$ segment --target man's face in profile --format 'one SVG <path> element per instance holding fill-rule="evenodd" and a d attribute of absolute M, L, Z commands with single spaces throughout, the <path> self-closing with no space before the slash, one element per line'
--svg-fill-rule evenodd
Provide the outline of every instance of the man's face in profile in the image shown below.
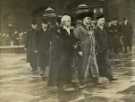
<path fill-rule="evenodd" d="M 36 24 L 32 24 L 32 29 L 36 30 L 38 25 Z"/>

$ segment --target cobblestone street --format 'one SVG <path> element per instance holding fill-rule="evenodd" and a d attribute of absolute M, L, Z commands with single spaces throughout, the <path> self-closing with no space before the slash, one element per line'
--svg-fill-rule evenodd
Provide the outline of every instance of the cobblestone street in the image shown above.
<path fill-rule="evenodd" d="M 131 54 L 132 53 L 129 53 L 124 55 L 124 54 L 120 56 L 120 59 L 113 59 L 113 67 L 114 75 L 118 77 L 118 80 L 114 82 L 106 84 L 107 88 L 91 87 L 87 88 L 86 90 L 87 90 L 92 94 L 85 94 L 83 91 L 85 90 L 78 90 L 74 92 L 70 93 L 62 92 L 55 93 L 57 92 L 49 92 L 46 86 L 46 81 L 45 81 L 40 78 L 32 78 L 31 69 L 29 65 L 25 61 L 25 55 L 23 54 L 6 54 L 0 55 L 0 102 L 135 102 L 134 95 L 135 97 L 135 77 L 134 79 L 135 71 L 135 53 Z"/>

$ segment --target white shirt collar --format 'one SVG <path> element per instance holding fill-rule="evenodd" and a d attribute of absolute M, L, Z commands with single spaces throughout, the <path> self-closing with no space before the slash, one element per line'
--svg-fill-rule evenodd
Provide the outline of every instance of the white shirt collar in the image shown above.
<path fill-rule="evenodd" d="M 70 27 L 63 26 L 63 27 L 68 33 L 70 36 Z"/>

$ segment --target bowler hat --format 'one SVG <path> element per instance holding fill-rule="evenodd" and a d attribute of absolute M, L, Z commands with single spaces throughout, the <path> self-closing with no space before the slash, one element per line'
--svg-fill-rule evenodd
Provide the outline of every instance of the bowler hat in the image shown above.
<path fill-rule="evenodd" d="M 86 4 L 80 4 L 80 6 L 79 4 L 75 13 L 76 15 L 76 19 L 83 19 L 85 17 L 93 17 L 94 14 L 90 11 L 89 6 Z"/>

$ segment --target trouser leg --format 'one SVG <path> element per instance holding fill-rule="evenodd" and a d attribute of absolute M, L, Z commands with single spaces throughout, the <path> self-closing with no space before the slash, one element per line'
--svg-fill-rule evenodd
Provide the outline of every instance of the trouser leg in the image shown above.
<path fill-rule="evenodd" d="M 108 79 L 112 78 L 112 72 L 111 65 L 108 58 L 107 53 L 101 53 L 103 54 L 98 54 L 97 57 L 97 61 L 99 69 L 99 72 L 100 76 L 107 77 Z"/>
<path fill-rule="evenodd" d="M 48 65 L 48 59 L 49 59 L 47 55 L 43 53 L 41 54 L 40 55 L 40 59 L 39 57 L 40 61 L 40 66 L 39 64 L 40 68 L 41 74 L 44 74 L 46 70 L 46 68 Z"/>
<path fill-rule="evenodd" d="M 32 71 L 38 71 L 38 54 L 32 53 L 32 54 L 31 58 L 32 56 L 31 63 Z"/>

